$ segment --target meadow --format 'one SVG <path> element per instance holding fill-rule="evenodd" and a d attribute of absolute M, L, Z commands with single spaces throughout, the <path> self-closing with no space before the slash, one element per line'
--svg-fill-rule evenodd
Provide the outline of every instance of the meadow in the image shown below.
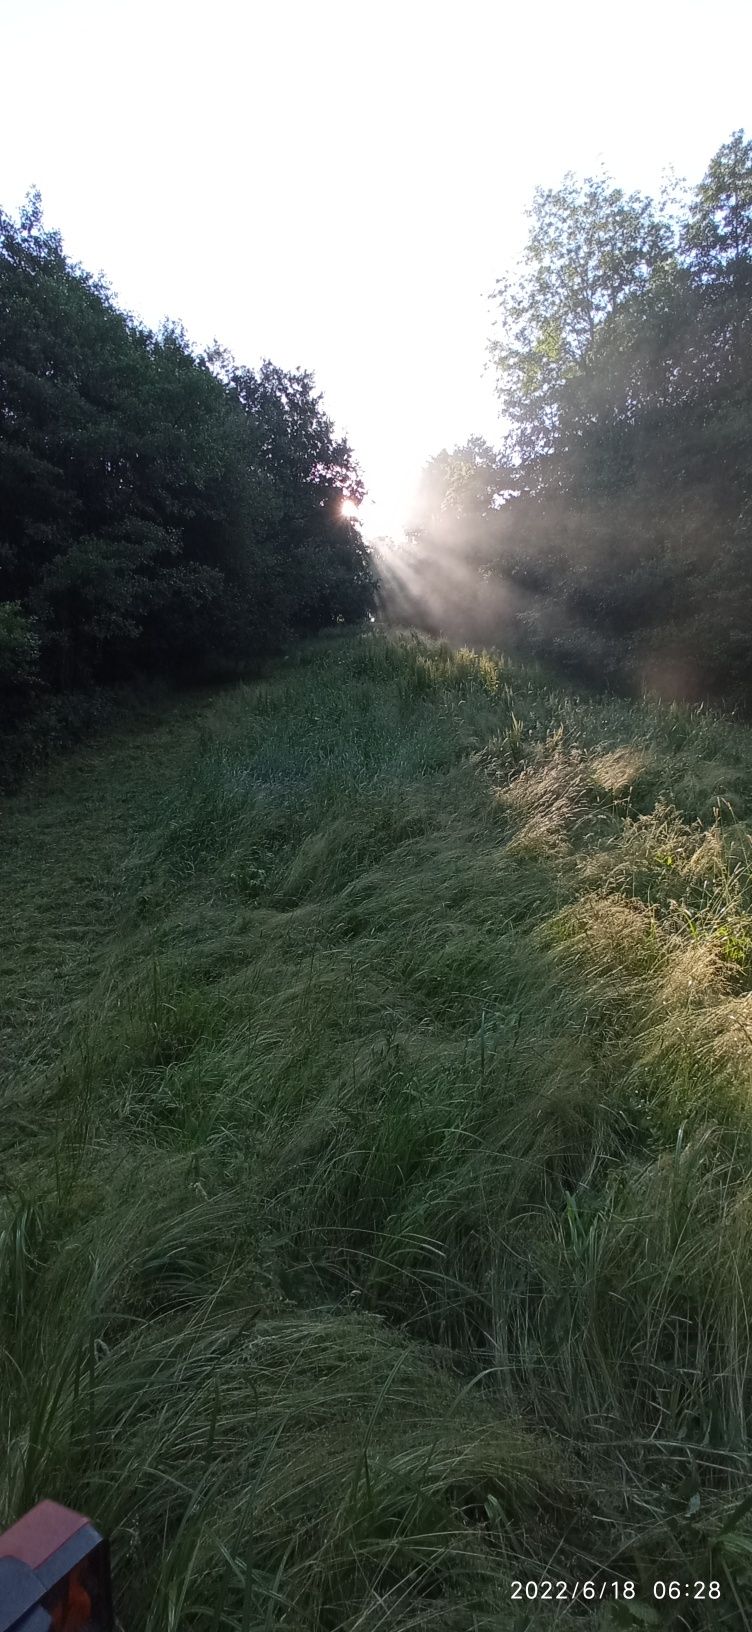
<path fill-rule="evenodd" d="M 260 680 L 177 701 L 156 718 L 75 750 L 2 803 L 2 1088 L 0 1104 L 0 1524 L 48 1495 L 85 1512 L 110 1535 L 121 1632 L 517 1632 L 584 1620 L 599 1629 L 752 1625 L 752 1498 L 750 1336 L 752 1301 L 752 730 L 705 711 L 575 692 L 538 669 L 420 637 L 372 632 L 308 640 Z M 655 1597 L 655 1583 L 674 1581 L 690 1595 Z"/>

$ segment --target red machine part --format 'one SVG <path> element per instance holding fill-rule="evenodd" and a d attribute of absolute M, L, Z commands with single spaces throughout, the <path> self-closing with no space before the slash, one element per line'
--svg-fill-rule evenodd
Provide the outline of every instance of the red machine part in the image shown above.
<path fill-rule="evenodd" d="M 50 1628 L 50 1632 L 111 1632 L 112 1614 L 108 1545 L 86 1517 L 49 1500 L 42 1501 L 0 1537 L 0 1632 L 30 1632 Z"/>

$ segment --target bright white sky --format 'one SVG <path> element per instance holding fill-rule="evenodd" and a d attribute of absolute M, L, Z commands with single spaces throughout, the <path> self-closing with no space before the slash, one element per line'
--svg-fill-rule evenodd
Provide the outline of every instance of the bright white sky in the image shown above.
<path fill-rule="evenodd" d="M 371 490 L 370 529 L 387 530 L 399 523 L 425 458 L 478 432 L 494 440 L 497 422 L 491 379 L 483 374 L 491 317 L 487 294 L 525 239 L 524 211 L 536 183 L 555 185 L 568 167 L 586 174 L 602 161 L 623 185 L 655 191 L 669 163 L 694 182 L 734 127 L 752 132 L 752 7 L 747 0 L 635 0 L 619 7 L 585 0 L 252 0 L 0 0 L 0 206 L 15 211 L 30 184 L 41 187 L 47 224 L 61 230 L 68 253 L 110 280 L 121 303 L 155 327 L 165 315 L 181 320 L 199 346 L 218 338 L 241 362 L 312 368 L 333 419 L 349 435 Z"/>

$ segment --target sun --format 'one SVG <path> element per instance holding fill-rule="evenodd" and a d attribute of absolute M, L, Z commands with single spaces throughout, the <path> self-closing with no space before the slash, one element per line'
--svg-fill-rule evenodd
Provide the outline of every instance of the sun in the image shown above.
<path fill-rule="evenodd" d="M 342 519 L 349 520 L 356 519 L 360 511 L 358 506 L 351 498 L 345 498 L 342 502 L 340 513 Z"/>

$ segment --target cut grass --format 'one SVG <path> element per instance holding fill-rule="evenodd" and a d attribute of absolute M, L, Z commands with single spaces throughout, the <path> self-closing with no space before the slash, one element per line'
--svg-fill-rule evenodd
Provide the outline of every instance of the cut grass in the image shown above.
<path fill-rule="evenodd" d="M 504 660 L 405 635 L 311 641 L 268 680 L 179 708 L 160 727 L 82 751 L 3 807 L 5 1075 L 0 1126 L 1 1522 L 46 1494 L 86 1510 L 112 1534 L 119 1621 L 125 1632 L 221 1632 L 525 1628 L 573 1614 L 566 1602 L 512 1601 L 511 1581 L 634 1579 L 636 1600 L 591 1608 L 600 1625 L 747 1626 L 752 1573 L 749 1318 L 752 1302 L 750 1082 L 752 1058 L 752 737 L 747 729 L 695 711 L 579 696 Z M 652 1580 L 720 1580 L 721 1602 L 653 1605 Z"/>

